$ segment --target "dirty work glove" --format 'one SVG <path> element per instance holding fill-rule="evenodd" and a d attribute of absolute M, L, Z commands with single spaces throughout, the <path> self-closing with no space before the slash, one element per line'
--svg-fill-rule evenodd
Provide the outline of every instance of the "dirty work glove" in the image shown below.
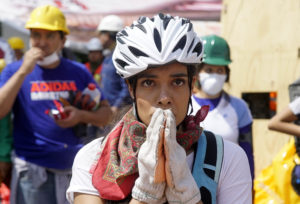
<path fill-rule="evenodd" d="M 156 109 L 152 117 L 149 125 L 146 131 L 146 141 L 142 145 L 139 151 L 138 158 L 138 166 L 139 176 L 135 182 L 132 192 L 132 197 L 137 200 L 142 202 L 149 203 L 164 203 L 166 199 L 165 198 L 164 193 L 166 184 L 165 181 L 165 172 L 164 167 L 165 161 L 163 153 L 164 128 L 165 120 L 162 109 Z"/>
<path fill-rule="evenodd" d="M 192 175 L 189 167 L 186 160 L 186 153 L 183 147 L 178 144 L 176 140 L 176 123 L 175 118 L 171 110 L 165 110 L 164 113 L 166 116 L 165 139 L 164 144 L 165 156 L 166 160 L 165 164 L 166 178 L 167 183 L 166 192 L 166 197 L 169 203 L 176 203 L 193 204 L 198 203 L 201 199 L 200 191 Z"/>

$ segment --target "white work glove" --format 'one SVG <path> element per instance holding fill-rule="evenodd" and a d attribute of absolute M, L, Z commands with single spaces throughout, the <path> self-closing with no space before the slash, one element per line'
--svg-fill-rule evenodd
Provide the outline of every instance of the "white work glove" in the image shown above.
<path fill-rule="evenodd" d="M 147 203 L 164 203 L 166 200 L 164 195 L 166 183 L 165 182 L 165 168 L 164 170 L 165 159 L 163 154 L 164 132 L 164 125 L 166 121 L 162 109 L 156 109 L 152 117 L 149 125 L 146 131 L 146 141 L 142 145 L 139 151 L 138 158 L 138 166 L 139 176 L 135 182 L 132 192 L 132 197 L 137 200 Z"/>
<path fill-rule="evenodd" d="M 200 191 L 192 175 L 189 167 L 186 160 L 186 153 L 183 147 L 178 144 L 176 140 L 176 121 L 174 116 L 171 110 L 165 110 L 164 113 L 166 116 L 165 136 L 164 147 L 166 160 L 165 167 L 167 184 L 166 191 L 166 197 L 169 203 L 176 203 L 193 204 L 197 203 L 201 200 L 201 196 Z"/>

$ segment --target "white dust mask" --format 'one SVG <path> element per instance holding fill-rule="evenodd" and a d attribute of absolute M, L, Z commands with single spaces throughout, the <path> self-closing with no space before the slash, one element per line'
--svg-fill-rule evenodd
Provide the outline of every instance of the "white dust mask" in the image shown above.
<path fill-rule="evenodd" d="M 37 64 L 41 66 L 46 66 L 50 65 L 59 60 L 59 57 L 57 52 L 53 52 L 52 54 L 43 58 L 43 60 L 41 60 L 37 61 Z"/>
<path fill-rule="evenodd" d="M 199 80 L 201 87 L 202 90 L 209 95 L 215 95 L 221 91 L 225 82 L 226 78 L 226 75 L 222 74 L 218 74 L 214 73 L 212 74 L 204 73 L 200 73 L 199 76 Z"/>

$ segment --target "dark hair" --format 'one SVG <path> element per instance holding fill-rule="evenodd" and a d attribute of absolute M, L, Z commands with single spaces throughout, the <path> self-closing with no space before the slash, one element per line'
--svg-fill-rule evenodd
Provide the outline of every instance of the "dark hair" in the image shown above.
<path fill-rule="evenodd" d="M 58 31 L 61 39 L 64 39 L 66 34 L 62 31 Z"/>

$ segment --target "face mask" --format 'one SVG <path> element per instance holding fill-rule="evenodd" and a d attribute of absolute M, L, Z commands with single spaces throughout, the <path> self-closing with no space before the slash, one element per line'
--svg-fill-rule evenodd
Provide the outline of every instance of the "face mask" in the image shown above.
<path fill-rule="evenodd" d="M 57 52 L 53 52 L 52 54 L 43 58 L 43 60 L 41 60 L 37 61 L 37 64 L 41 66 L 47 66 L 53 64 L 53 63 L 58 61 L 59 59 L 59 57 Z"/>
<path fill-rule="evenodd" d="M 223 87 L 224 83 L 226 79 L 226 75 L 216 74 L 200 73 L 199 76 L 199 81 L 201 85 L 202 90 L 209 95 L 215 95 L 221 91 Z"/>

